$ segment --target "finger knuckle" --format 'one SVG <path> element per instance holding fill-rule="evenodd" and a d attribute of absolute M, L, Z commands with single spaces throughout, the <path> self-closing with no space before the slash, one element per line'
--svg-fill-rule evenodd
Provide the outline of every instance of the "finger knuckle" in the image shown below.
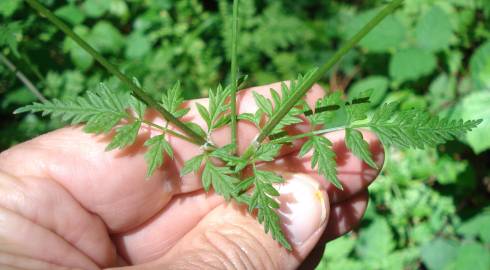
<path fill-rule="evenodd" d="M 256 229 L 261 229 L 256 223 L 249 226 L 242 224 L 216 224 L 216 229 L 207 230 L 202 234 L 193 242 L 194 250 L 193 254 L 188 254 L 192 259 L 187 258 L 185 261 L 200 264 L 199 269 L 247 270 L 250 269 L 270 270 L 278 269 L 278 258 L 269 252 L 272 248 L 268 246 L 273 244 L 262 231 Z M 195 265 L 188 267 L 197 267 Z"/>

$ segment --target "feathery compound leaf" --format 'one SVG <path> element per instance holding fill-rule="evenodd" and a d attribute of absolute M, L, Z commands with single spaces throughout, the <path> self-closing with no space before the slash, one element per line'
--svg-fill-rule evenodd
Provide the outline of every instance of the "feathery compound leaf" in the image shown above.
<path fill-rule="evenodd" d="M 357 130 L 348 127 L 345 131 L 345 142 L 347 147 L 351 150 L 353 154 L 362 159 L 367 164 L 373 168 L 378 168 L 372 157 L 372 154 L 369 148 L 369 143 L 364 140 L 362 133 Z"/>
<path fill-rule="evenodd" d="M 304 101 L 304 107 L 310 111 L 310 113 L 306 114 L 312 126 L 314 126 L 322 124 L 326 127 L 331 127 L 333 123 L 339 123 L 339 125 L 345 124 L 347 117 L 345 106 L 345 102 L 342 98 L 342 93 L 338 91 L 330 94 L 316 101 L 315 111 L 311 110 Z"/>
<path fill-rule="evenodd" d="M 253 94 L 254 99 L 256 104 L 259 108 L 261 110 L 269 116 L 272 115 L 273 111 L 273 106 L 271 101 L 263 96 L 264 95 L 258 94 L 258 93 L 254 91 Z M 271 92 L 273 91 L 272 89 Z"/>
<path fill-rule="evenodd" d="M 132 109 L 140 119 L 143 119 L 146 111 L 147 106 L 141 101 L 133 96 L 131 96 L 129 101 Z"/>
<path fill-rule="evenodd" d="M 332 183 L 338 188 L 342 190 L 341 184 L 337 176 L 337 165 L 335 159 L 336 156 L 334 151 L 331 149 L 332 143 L 326 138 L 322 136 L 312 136 L 303 146 L 300 151 L 300 156 L 303 156 L 307 153 L 313 148 L 313 152 L 311 160 L 311 167 L 313 170 L 316 166 L 319 173 Z"/>
<path fill-rule="evenodd" d="M 121 149 L 129 145 L 133 144 L 137 137 L 139 130 L 141 126 L 141 121 L 137 120 L 132 123 L 125 125 L 121 127 L 117 128 L 116 133 L 111 142 L 106 148 L 106 152 L 117 148 Z"/>
<path fill-rule="evenodd" d="M 294 92 L 298 91 L 302 84 L 312 76 L 316 69 L 307 72 L 305 76 L 299 75 L 297 79 L 290 81 L 289 88 L 285 82 L 281 82 L 281 94 L 277 91 L 273 89 L 270 89 L 271 99 L 268 99 L 254 91 L 253 93 L 254 99 L 261 112 L 265 113 L 270 119 L 276 116 L 282 107 L 287 106 L 287 104 L 290 100 Z M 302 122 L 304 121 L 299 117 L 304 112 L 301 108 L 304 102 L 300 100 L 286 113 L 272 130 L 269 134 L 275 134 L 281 132 L 285 127 Z"/>
<path fill-rule="evenodd" d="M 185 162 L 184 165 L 181 170 L 180 173 L 181 176 L 184 176 L 192 172 L 196 173 L 201 167 L 201 165 L 205 157 L 204 153 L 200 155 L 196 156 Z"/>
<path fill-rule="evenodd" d="M 202 181 L 203 187 L 205 191 L 209 191 L 211 184 L 216 193 L 217 193 L 224 197 L 228 201 L 233 195 L 235 191 L 235 186 L 240 180 L 228 174 L 233 174 L 233 171 L 226 167 L 218 167 L 213 164 L 210 160 L 207 160 L 203 172 L 202 177 Z"/>
<path fill-rule="evenodd" d="M 189 112 L 189 108 L 182 108 L 182 105 L 184 101 L 184 99 L 182 95 L 181 85 L 179 81 L 172 86 L 174 87 L 169 88 L 166 93 L 162 94 L 161 103 L 162 101 L 162 106 L 177 118 L 180 118 L 184 116 Z"/>
<path fill-rule="evenodd" d="M 269 143 L 265 144 L 261 144 L 257 150 L 254 156 L 255 161 L 256 160 L 267 161 L 273 161 L 277 155 L 278 155 L 281 148 L 281 145 L 272 143 Z"/>
<path fill-rule="evenodd" d="M 369 90 L 364 91 L 357 95 L 351 98 L 348 103 L 345 107 L 346 111 L 347 111 L 349 123 L 356 121 L 363 120 L 367 118 L 367 114 L 370 108 L 370 98 L 372 94 L 373 90 L 369 88 Z"/>
<path fill-rule="evenodd" d="M 230 115 L 227 113 L 230 107 L 229 102 L 227 102 L 231 89 L 229 86 L 224 89 L 221 85 L 215 90 L 209 89 L 208 108 L 200 104 L 196 104 L 198 111 L 201 116 L 205 121 L 208 127 L 208 135 L 215 129 L 223 126 L 230 122 Z"/>
<path fill-rule="evenodd" d="M 101 84 L 100 88 L 97 92 L 93 91 L 88 92 L 85 97 L 78 97 L 73 100 L 64 101 L 57 99 L 43 103 L 36 103 L 18 109 L 13 113 L 36 112 L 42 112 L 42 115 L 51 115 L 52 118 L 60 117 L 62 121 L 67 122 L 73 125 L 75 124 L 86 123 L 84 130 L 89 133 L 108 133 L 121 120 L 128 117 L 126 110 L 129 106 L 129 95 L 116 93 L 108 89 L 105 85 Z"/>
<path fill-rule="evenodd" d="M 397 103 L 390 103 L 382 106 L 375 112 L 371 120 L 367 125 L 378 135 L 383 144 L 387 146 L 392 145 L 402 148 L 417 148 L 422 149 L 428 146 L 433 146 L 460 137 L 478 126 L 483 120 L 468 120 L 470 121 L 441 119 L 439 117 L 431 115 L 427 112 L 415 109 L 398 112 L 395 111 L 397 107 Z"/>
<path fill-rule="evenodd" d="M 288 250 L 291 250 L 291 246 L 286 239 L 280 223 L 280 219 L 276 211 L 280 206 L 274 197 L 276 197 L 280 195 L 278 191 L 273 187 L 272 183 L 283 183 L 284 179 L 275 173 L 267 171 L 254 170 L 254 176 L 246 180 L 249 187 L 252 181 L 255 187 L 251 195 L 245 200 L 249 206 L 249 212 L 252 212 L 254 209 L 258 209 L 257 216 L 259 223 L 263 224 L 266 233 L 270 232 L 272 237 Z"/>
<path fill-rule="evenodd" d="M 232 154 L 231 150 L 235 147 L 231 144 L 229 144 L 225 146 L 215 150 L 209 154 L 212 157 L 218 158 L 222 161 L 226 162 L 226 165 L 231 167 L 235 167 L 234 172 L 236 172 L 240 171 L 247 166 L 247 160 L 243 159 L 242 158 Z"/>
<path fill-rule="evenodd" d="M 149 148 L 145 154 L 145 159 L 148 167 L 147 172 L 147 177 L 153 176 L 154 171 L 158 168 L 163 164 L 164 156 L 164 151 L 173 159 L 173 150 L 168 142 L 165 138 L 164 134 L 155 136 L 146 141 L 144 145 Z"/>
<path fill-rule="evenodd" d="M 249 113 L 245 113 L 238 115 L 238 120 L 243 120 L 248 121 L 252 123 L 259 129 L 261 128 L 260 125 L 261 120 L 264 113 L 261 109 L 257 110 L 255 114 Z"/>

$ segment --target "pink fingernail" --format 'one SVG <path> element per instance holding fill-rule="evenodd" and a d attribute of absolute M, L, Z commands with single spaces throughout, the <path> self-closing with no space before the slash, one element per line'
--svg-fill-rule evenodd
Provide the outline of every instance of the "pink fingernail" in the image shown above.
<path fill-rule="evenodd" d="M 307 240 L 326 223 L 329 213 L 329 206 L 326 192 L 321 187 L 317 181 L 309 176 L 304 174 L 283 174 L 286 180 L 285 184 L 278 186 L 278 190 L 281 195 L 279 198 L 281 205 L 279 212 L 286 235 L 291 243 L 296 246 L 303 244 Z"/>

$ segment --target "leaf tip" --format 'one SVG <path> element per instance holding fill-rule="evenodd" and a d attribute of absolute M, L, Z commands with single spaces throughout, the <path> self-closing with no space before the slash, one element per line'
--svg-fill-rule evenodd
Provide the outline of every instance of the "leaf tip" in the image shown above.
<path fill-rule="evenodd" d="M 23 113 L 28 111 L 28 108 L 26 107 L 22 107 L 20 108 L 19 108 L 13 111 L 13 113 L 14 115 Z"/>

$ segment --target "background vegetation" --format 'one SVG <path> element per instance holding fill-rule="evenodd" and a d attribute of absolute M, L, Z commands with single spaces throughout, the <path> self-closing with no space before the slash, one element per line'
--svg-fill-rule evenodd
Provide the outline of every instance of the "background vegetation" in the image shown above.
<path fill-rule="evenodd" d="M 318 269 L 490 269 L 490 120 L 490 0 L 407 0 L 405 6 L 384 22 L 373 32 L 330 73 L 323 78 L 323 85 L 330 91 L 341 91 L 346 96 L 371 88 L 375 89 L 374 107 L 383 101 L 400 100 L 403 108 L 420 107 L 452 117 L 485 120 L 481 126 L 465 138 L 433 150 L 401 151 L 391 148 L 383 173 L 371 188 L 371 200 L 365 219 L 358 230 L 330 243 Z M 128 74 L 137 77 L 145 88 L 155 94 L 181 79 L 187 99 L 206 95 L 207 89 L 227 80 L 231 3 L 225 0 L 131 0 L 78 0 L 66 1 L 42 0 L 44 4 L 71 25 L 73 29 Z M 28 77 L 45 98 L 71 98 L 93 88 L 102 80 L 113 88 L 126 89 L 116 79 L 112 78 L 89 56 L 48 22 L 37 15 L 21 0 L 0 1 L 0 146 L 0 150 L 57 127 L 59 123 L 33 115 L 11 115 L 14 109 L 37 99 L 5 64 L 5 58 Z M 241 21 L 242 31 L 239 58 L 241 73 L 249 75 L 248 86 L 292 78 L 327 59 L 338 45 L 369 19 L 383 2 L 378 0 L 337 1 L 323 0 L 241 0 Z"/>

